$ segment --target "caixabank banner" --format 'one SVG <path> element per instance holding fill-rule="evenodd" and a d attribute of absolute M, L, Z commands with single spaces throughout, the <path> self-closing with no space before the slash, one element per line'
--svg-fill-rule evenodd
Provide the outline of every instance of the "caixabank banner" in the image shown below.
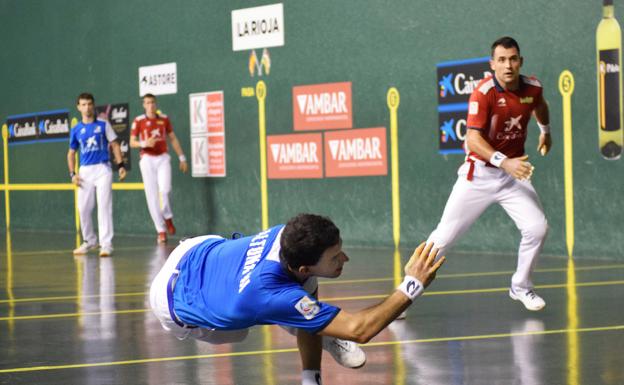
<path fill-rule="evenodd" d="M 439 154 L 464 153 L 463 146 L 466 133 L 466 122 L 469 98 L 473 90 L 484 77 L 491 75 L 489 64 L 489 57 L 467 59 L 443 62 L 437 64 L 438 113 Z"/>
<path fill-rule="evenodd" d="M 61 141 L 68 138 L 70 129 L 69 120 L 69 111 L 65 109 L 61 110 L 57 110 L 8 116 L 6 122 L 8 129 L 9 135 L 8 139 L 9 143 L 17 144 L 18 143 L 23 144 L 31 142 Z"/>
<path fill-rule="evenodd" d="M 98 119 L 108 121 L 118 137 L 124 165 L 127 171 L 131 171 L 131 154 L 129 144 L 130 129 L 129 126 L 129 107 L 128 103 L 118 103 L 116 104 L 109 104 L 98 106 L 95 109 L 96 115 Z M 114 170 L 117 170 L 117 165 L 112 161 Z M 111 159 L 115 158 L 111 153 Z"/>

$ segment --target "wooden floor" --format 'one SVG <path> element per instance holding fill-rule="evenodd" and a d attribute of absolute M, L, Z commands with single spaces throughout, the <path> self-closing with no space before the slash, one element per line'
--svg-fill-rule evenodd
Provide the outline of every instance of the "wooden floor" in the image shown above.
<path fill-rule="evenodd" d="M 70 251 L 75 242 L 73 235 L 46 233 L 17 233 L 2 235 L 0 259 L 0 384 L 203 384 L 276 385 L 300 383 L 300 366 L 295 339 L 276 326 L 253 328 L 248 338 L 241 344 L 215 346 L 193 341 L 178 341 L 163 330 L 148 309 L 147 289 L 172 247 L 157 246 L 153 238 L 116 236 L 114 257 L 100 259 L 96 254 L 74 258 Z M 374 384 L 521 384 L 525 385 L 558 384 L 577 385 L 624 384 L 624 264 L 619 260 L 578 260 L 574 263 L 563 257 L 544 256 L 533 278 L 547 305 L 541 312 L 530 312 L 508 297 L 507 290 L 516 259 L 514 255 L 475 255 L 457 252 L 447 255 L 448 260 L 430 289 L 409 308 L 407 320 L 395 322 L 364 347 L 368 363 L 360 370 L 345 369 L 335 364 L 329 354 L 323 357 L 323 384 Z M 378 302 L 393 289 L 393 250 L 345 248 L 351 258 L 341 278 L 321 282 L 320 298 L 352 311 Z M 402 250 L 403 261 L 410 252 Z"/>

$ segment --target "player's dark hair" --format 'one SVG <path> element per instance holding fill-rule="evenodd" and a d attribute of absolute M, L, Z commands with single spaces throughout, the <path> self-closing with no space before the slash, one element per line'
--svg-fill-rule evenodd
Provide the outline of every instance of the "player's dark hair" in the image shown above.
<path fill-rule="evenodd" d="M 156 96 L 150 93 L 147 93 L 142 96 L 142 100 L 146 100 L 144 99 L 149 98 L 156 100 Z"/>
<path fill-rule="evenodd" d="M 491 56 L 493 59 L 496 47 L 501 46 L 507 49 L 511 48 L 515 48 L 518 52 L 519 55 L 520 53 L 520 49 L 519 45 L 516 40 L 508 36 L 505 36 L 498 39 L 492 44 L 491 49 Z"/>
<path fill-rule="evenodd" d="M 290 268 L 297 269 L 301 266 L 312 266 L 317 264 L 323 253 L 330 247 L 337 245 L 340 240 L 340 231 L 332 221 L 327 217 L 311 214 L 302 213 L 289 220 L 282 233 L 280 242 L 281 250 L 280 254 Z"/>
<path fill-rule="evenodd" d="M 83 92 L 78 96 L 76 100 L 76 104 L 80 104 L 80 100 L 91 100 L 94 104 L 95 102 L 93 95 L 90 93 Z"/>

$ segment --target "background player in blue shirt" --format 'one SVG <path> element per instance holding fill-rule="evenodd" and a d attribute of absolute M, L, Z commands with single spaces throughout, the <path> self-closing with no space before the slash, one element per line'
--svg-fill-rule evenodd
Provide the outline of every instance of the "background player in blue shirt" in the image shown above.
<path fill-rule="evenodd" d="M 349 259 L 343 251 L 339 230 L 329 218 L 311 214 L 299 214 L 284 225 L 275 226 L 253 236 L 229 240 L 213 235 L 191 238 L 181 243 L 170 255 L 165 264 L 153 281 L 150 292 L 151 307 L 164 328 L 180 339 L 191 337 L 211 343 L 222 343 L 243 341 L 252 325 L 278 324 L 296 336 L 303 366 L 302 381 L 304 385 L 321 383 L 320 370 L 322 349 L 328 350 L 337 362 L 344 366 L 354 368 L 364 366 L 366 359 L 364 352 L 353 342 L 366 343 L 403 312 L 434 278 L 436 272 L 444 261 L 444 256 L 436 260 L 437 250 L 423 243 L 416 250 L 405 267 L 406 278 L 396 291 L 379 304 L 355 313 L 350 313 L 317 300 L 317 277 L 336 278 L 342 273 L 343 266 Z"/>
<path fill-rule="evenodd" d="M 99 243 L 101 247 L 100 252 L 101 257 L 109 256 L 112 252 L 113 225 L 112 208 L 112 171 L 109 159 L 109 145 L 111 146 L 116 162 L 119 167 L 119 178 L 121 182 L 125 178 L 126 173 L 116 135 L 109 122 L 96 119 L 95 115 L 94 96 L 88 93 L 81 93 L 77 99 L 77 108 L 81 114 L 82 120 L 71 131 L 67 159 L 69 171 L 72 182 L 78 186 L 78 204 L 83 240 L 83 244 L 74 250 L 75 255 L 85 254 L 90 250 L 96 248 L 98 239 L 94 231 L 91 217 L 97 194 Z M 75 155 L 76 151 L 80 151 L 80 172 L 76 175 Z"/>

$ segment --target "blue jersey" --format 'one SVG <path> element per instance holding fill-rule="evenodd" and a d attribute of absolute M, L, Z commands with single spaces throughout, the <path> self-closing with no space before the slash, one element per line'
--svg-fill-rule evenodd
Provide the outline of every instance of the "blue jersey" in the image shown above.
<path fill-rule="evenodd" d="M 96 120 L 91 123 L 85 123 L 81 122 L 72 128 L 70 135 L 70 148 L 74 150 L 80 150 L 80 164 L 84 166 L 109 162 L 109 155 L 108 144 L 117 138 L 116 134 L 108 122 L 100 120 Z"/>
<path fill-rule="evenodd" d="M 324 329 L 341 310 L 337 307 L 317 301 L 285 269 L 279 260 L 280 238 L 283 225 L 279 225 L 253 236 L 232 240 L 218 239 L 209 239 L 189 250 L 178 266 L 180 272 L 174 288 L 174 309 L 180 320 L 186 324 L 221 330 L 229 330 L 242 329 L 261 324 L 276 324 L 303 329 L 311 333 L 315 333 Z"/>

